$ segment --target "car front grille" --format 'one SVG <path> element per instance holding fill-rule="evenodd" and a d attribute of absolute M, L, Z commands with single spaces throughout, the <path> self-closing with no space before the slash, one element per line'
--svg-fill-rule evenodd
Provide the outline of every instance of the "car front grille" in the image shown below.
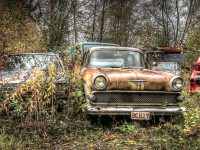
<path fill-rule="evenodd" d="M 143 93 L 139 92 L 93 92 L 94 96 L 95 94 L 96 99 L 94 103 L 103 103 L 112 104 L 133 103 L 138 104 L 136 103 L 143 104 L 141 103 L 152 104 L 158 104 L 177 103 L 177 96 L 181 95 L 178 93 L 161 93 L 141 92 Z"/>

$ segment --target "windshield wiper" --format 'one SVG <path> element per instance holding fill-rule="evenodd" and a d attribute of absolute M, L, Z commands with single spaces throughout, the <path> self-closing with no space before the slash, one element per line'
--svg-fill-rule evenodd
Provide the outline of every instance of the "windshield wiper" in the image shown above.
<path fill-rule="evenodd" d="M 144 67 L 139 67 L 129 66 L 120 67 L 123 69 L 144 69 Z"/>
<path fill-rule="evenodd" d="M 114 68 L 122 68 L 119 66 L 109 66 L 107 67 Z"/>

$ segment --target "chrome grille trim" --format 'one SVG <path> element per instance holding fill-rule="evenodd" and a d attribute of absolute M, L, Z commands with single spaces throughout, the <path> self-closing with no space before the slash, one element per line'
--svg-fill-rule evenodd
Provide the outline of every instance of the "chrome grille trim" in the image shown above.
<path fill-rule="evenodd" d="M 171 92 L 155 91 L 157 92 L 151 91 L 128 91 L 93 91 L 92 93 L 96 96 L 96 100 L 94 103 L 94 104 L 98 104 L 117 105 L 125 104 L 125 105 L 129 104 L 144 105 L 164 105 L 173 104 L 178 105 L 177 96 L 179 96 L 181 94 L 177 92 Z"/>

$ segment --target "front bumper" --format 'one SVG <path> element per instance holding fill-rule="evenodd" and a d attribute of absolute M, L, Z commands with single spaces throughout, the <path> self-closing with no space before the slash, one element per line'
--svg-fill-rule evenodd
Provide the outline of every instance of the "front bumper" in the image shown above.
<path fill-rule="evenodd" d="M 187 111 L 185 107 L 175 107 L 157 108 L 144 108 L 146 107 L 140 108 L 136 108 L 129 106 L 110 106 L 106 107 L 98 106 L 89 106 L 87 112 L 87 114 L 94 115 L 130 115 L 132 111 L 133 112 L 150 112 L 151 115 L 172 115 L 179 114 Z"/>

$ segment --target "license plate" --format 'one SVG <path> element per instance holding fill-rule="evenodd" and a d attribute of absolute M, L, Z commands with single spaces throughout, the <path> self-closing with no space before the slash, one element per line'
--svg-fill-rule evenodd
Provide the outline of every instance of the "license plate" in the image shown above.
<path fill-rule="evenodd" d="M 131 119 L 136 120 L 149 120 L 150 118 L 150 112 L 131 112 Z"/>

